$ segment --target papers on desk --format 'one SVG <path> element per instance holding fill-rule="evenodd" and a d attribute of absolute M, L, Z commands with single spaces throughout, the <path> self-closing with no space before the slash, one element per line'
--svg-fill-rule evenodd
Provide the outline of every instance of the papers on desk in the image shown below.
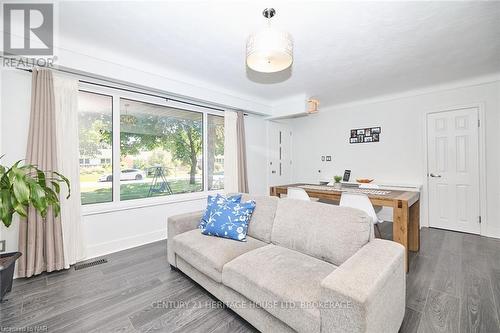
<path fill-rule="evenodd" d="M 369 189 L 377 189 L 379 188 L 377 184 L 358 183 L 348 182 L 341 182 L 342 186 L 346 188 L 357 188 L 364 189 L 362 188 Z M 325 186 L 334 186 L 334 182 L 330 182 Z"/>
<path fill-rule="evenodd" d="M 385 190 L 369 189 L 363 189 L 350 187 L 334 188 L 336 187 L 325 185 L 301 185 L 297 187 L 299 187 L 305 189 L 325 191 L 343 192 L 360 193 L 366 194 L 369 195 L 386 195 L 392 192 L 390 191 Z"/>
<path fill-rule="evenodd" d="M 366 183 L 362 183 L 359 185 L 359 189 L 380 189 L 380 186 L 377 184 Z"/>
<path fill-rule="evenodd" d="M 390 184 L 380 183 L 376 185 L 378 185 L 380 189 L 395 190 L 401 191 L 416 192 L 420 192 L 421 190 L 421 185 L 400 184 Z"/>
<path fill-rule="evenodd" d="M 346 182 L 342 182 L 342 187 L 345 188 L 373 189 L 386 190 L 404 191 L 415 192 L 420 192 L 421 188 L 421 185 L 407 184 L 382 183 L 368 183 Z"/>

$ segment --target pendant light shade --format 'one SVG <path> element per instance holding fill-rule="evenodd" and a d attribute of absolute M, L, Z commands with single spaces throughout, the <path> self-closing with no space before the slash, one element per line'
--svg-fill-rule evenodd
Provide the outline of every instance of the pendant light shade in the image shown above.
<path fill-rule="evenodd" d="M 263 14 L 269 21 L 267 27 L 260 31 L 249 36 L 246 47 L 246 62 L 248 67 L 258 72 L 271 73 L 281 71 L 291 66 L 293 62 L 293 41 L 291 35 L 285 32 L 277 31 L 271 27 L 270 20 L 275 14 L 275 10 L 271 8 L 264 10 Z"/>

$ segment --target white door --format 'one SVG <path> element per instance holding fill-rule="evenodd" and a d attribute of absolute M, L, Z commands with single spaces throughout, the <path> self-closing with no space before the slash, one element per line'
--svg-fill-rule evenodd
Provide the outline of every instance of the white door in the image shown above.
<path fill-rule="evenodd" d="M 292 133 L 290 128 L 287 124 L 270 121 L 268 125 L 268 148 L 269 146 L 268 166 L 269 186 L 278 185 L 290 184 L 292 180 L 292 170 L 291 147 Z"/>
<path fill-rule="evenodd" d="M 480 233 L 479 177 L 479 121 L 477 108 L 467 108 L 429 114 L 427 118 L 428 178 L 429 200 L 429 225 L 433 227 L 478 234 Z"/>

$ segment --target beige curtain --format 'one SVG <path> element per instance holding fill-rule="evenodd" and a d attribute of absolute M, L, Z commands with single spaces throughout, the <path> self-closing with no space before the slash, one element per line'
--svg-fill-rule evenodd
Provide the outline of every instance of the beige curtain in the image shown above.
<path fill-rule="evenodd" d="M 238 180 L 238 192 L 243 193 L 249 193 L 247 174 L 246 144 L 245 133 L 244 118 L 244 114 L 242 111 L 238 111 L 237 114 L 236 129 L 237 141 L 237 162 L 238 174 L 237 172 Z"/>
<path fill-rule="evenodd" d="M 20 220 L 19 233 L 19 251 L 23 254 L 17 263 L 18 277 L 28 277 L 47 271 L 59 270 L 64 268 L 64 262 L 62 232 L 60 217 L 55 218 L 51 210 L 44 221 L 32 207 L 28 209 L 28 218 Z M 31 110 L 26 159 L 26 163 L 35 164 L 41 169 L 48 171 L 57 169 L 55 115 L 54 88 L 52 73 L 49 69 L 34 69 L 32 75 L 32 87 Z"/>
<path fill-rule="evenodd" d="M 238 181 L 238 173 L 237 130 L 237 112 L 227 110 L 224 115 L 224 189 L 226 193 L 234 193 L 239 192 Z"/>

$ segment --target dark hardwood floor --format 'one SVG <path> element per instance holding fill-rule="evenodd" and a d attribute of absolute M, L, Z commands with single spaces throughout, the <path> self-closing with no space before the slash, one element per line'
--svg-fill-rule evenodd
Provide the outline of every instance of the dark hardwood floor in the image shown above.
<path fill-rule="evenodd" d="M 166 242 L 161 241 L 106 256 L 108 263 L 76 271 L 72 269 L 67 271 L 45 274 L 29 279 L 15 280 L 12 292 L 6 297 L 8 301 L 1 304 L 0 332 L 26 327 L 33 331 L 44 332 L 255 332 L 254 328 L 231 311 L 220 306 L 214 298 L 180 272 L 170 270 L 166 257 Z M 434 229 L 423 228 L 421 232 L 421 251 L 411 256 L 410 271 L 407 277 L 407 309 L 401 332 L 500 332 L 500 240 Z M 391 223 L 384 223 L 381 228 L 384 238 L 390 238 Z"/>

